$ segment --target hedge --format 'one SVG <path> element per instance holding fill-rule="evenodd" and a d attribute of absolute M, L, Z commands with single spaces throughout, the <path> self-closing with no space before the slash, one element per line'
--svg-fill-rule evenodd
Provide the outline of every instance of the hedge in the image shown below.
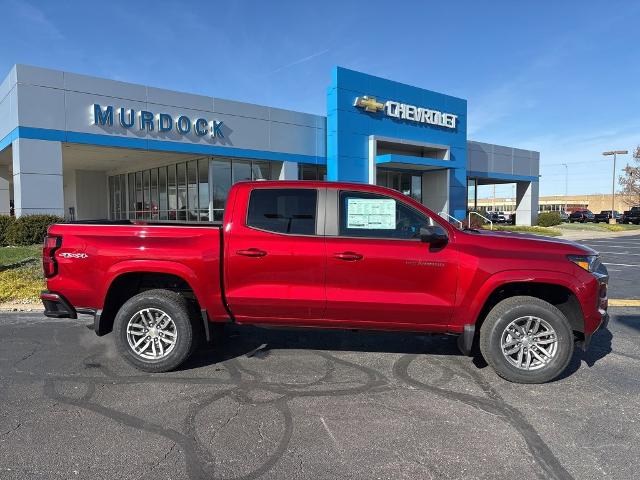
<path fill-rule="evenodd" d="M 549 227 L 558 225 L 562 224 L 562 218 L 558 212 L 545 212 L 539 214 L 538 217 L 537 225 L 543 227 Z"/>
<path fill-rule="evenodd" d="M 9 245 L 8 244 L 7 234 L 11 226 L 15 222 L 15 218 L 13 216 L 5 215 L 0 215 L 0 247 Z"/>
<path fill-rule="evenodd" d="M 52 215 L 28 215 L 13 219 L 13 217 L 0 217 L 0 242 L 4 245 L 26 245 L 41 244 L 45 238 L 49 226 L 55 223 L 60 223 L 65 220 L 60 217 Z M 6 218 L 12 218 L 12 220 L 6 220 Z"/>

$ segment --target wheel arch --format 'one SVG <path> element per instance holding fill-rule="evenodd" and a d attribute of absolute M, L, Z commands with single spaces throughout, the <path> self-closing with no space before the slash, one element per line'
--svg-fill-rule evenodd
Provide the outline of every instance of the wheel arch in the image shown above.
<path fill-rule="evenodd" d="M 573 332 L 584 332 L 584 319 L 582 309 L 577 296 L 566 284 L 541 279 L 540 281 L 510 281 L 494 286 L 486 297 L 476 317 L 475 329 L 478 333 L 486 317 L 493 307 L 506 298 L 518 296 L 530 296 L 546 301 L 560 310 L 567 319 Z"/>
<path fill-rule="evenodd" d="M 116 315 L 121 306 L 129 299 L 140 292 L 159 288 L 177 292 L 194 302 L 199 312 L 204 306 L 204 300 L 201 292 L 197 291 L 194 287 L 197 283 L 197 279 L 192 271 L 183 265 L 172 262 L 158 262 L 148 265 L 141 265 L 135 262 L 123 262 L 114 266 L 107 276 L 108 280 L 103 294 L 102 308 L 98 310 L 94 323 L 94 330 L 97 335 L 101 336 L 111 332 L 113 328 L 113 323 Z"/>

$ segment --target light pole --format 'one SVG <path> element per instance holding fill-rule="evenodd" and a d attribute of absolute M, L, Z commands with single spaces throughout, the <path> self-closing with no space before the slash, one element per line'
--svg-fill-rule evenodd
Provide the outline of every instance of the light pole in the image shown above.
<path fill-rule="evenodd" d="M 614 216 L 615 202 L 615 192 L 616 170 L 616 158 L 617 154 L 622 154 L 620 155 L 628 154 L 628 150 L 619 150 L 615 151 L 609 151 L 603 152 L 603 156 L 608 156 L 613 155 L 614 158 L 613 163 L 613 168 L 612 191 L 612 200 L 611 217 L 609 220 L 609 224 L 614 224 L 617 222 Z"/>
<path fill-rule="evenodd" d="M 567 211 L 567 206 L 568 186 L 568 165 L 565 163 L 561 164 L 565 167 L 565 204 L 564 213 L 568 212 Z"/>

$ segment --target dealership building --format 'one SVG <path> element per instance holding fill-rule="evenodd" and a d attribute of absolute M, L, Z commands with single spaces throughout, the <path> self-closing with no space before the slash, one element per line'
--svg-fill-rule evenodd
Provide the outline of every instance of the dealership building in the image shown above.
<path fill-rule="evenodd" d="M 333 70 L 327 92 L 327 116 L 322 116 L 24 65 L 15 65 L 0 85 L 0 214 L 25 215 L 43 213 L 59 215 L 71 220 L 96 219 L 145 219 L 183 221 L 220 220 L 230 186 L 236 181 L 265 179 L 349 181 L 382 185 L 404 192 L 446 218 L 465 219 L 468 200 L 477 197 L 478 185 L 514 183 L 516 222 L 525 226 L 535 222 L 538 210 L 539 152 L 467 140 L 467 100 L 337 67 Z"/>

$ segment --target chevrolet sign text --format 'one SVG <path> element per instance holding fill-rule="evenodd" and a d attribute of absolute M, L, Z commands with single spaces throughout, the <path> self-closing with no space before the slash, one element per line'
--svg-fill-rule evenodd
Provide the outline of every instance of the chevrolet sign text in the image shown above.
<path fill-rule="evenodd" d="M 431 109 L 389 100 L 384 103 L 378 102 L 375 97 L 362 96 L 355 99 L 354 106 L 362 108 L 368 112 L 374 113 L 378 111 L 383 111 L 389 117 L 433 125 L 452 129 L 456 129 L 457 120 L 458 116 L 450 113 L 445 113 Z"/>

